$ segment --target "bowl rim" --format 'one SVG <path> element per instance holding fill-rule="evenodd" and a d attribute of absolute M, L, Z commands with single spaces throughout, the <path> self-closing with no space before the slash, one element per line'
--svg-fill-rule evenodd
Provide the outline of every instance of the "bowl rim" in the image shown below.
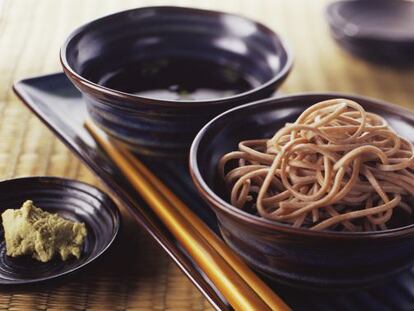
<path fill-rule="evenodd" d="M 28 183 L 29 185 L 38 184 L 43 181 L 51 183 L 55 185 L 62 186 L 66 185 L 76 191 L 84 192 L 92 196 L 101 196 L 105 201 L 109 202 L 108 208 L 114 221 L 114 225 L 112 228 L 112 233 L 107 244 L 85 261 L 67 270 L 62 271 L 56 274 L 32 279 L 20 279 L 12 282 L 2 283 L 0 280 L 0 284 L 11 285 L 20 285 L 44 282 L 71 274 L 78 271 L 99 258 L 113 245 L 120 232 L 121 220 L 120 212 L 115 201 L 106 193 L 95 186 L 82 181 L 56 176 L 27 176 L 21 177 L 11 178 L 0 181 L 0 184 L 13 183 L 13 182 L 20 183 Z"/>
<path fill-rule="evenodd" d="M 292 68 L 294 56 L 290 45 L 274 31 L 263 24 L 242 15 L 218 11 L 194 8 L 190 7 L 168 6 L 149 6 L 125 10 L 103 16 L 88 22 L 76 28 L 68 35 L 60 49 L 60 61 L 66 75 L 72 80 L 94 93 L 101 94 L 124 101 L 138 101 L 157 106 L 177 107 L 190 102 L 192 104 L 185 107 L 197 107 L 205 105 L 220 104 L 226 101 L 236 101 L 253 95 L 266 89 L 276 83 L 285 79 Z M 286 61 L 280 64 L 280 68 L 274 77 L 256 87 L 240 93 L 229 96 L 202 100 L 166 100 L 136 95 L 129 93 L 106 87 L 87 79 L 75 71 L 69 64 L 67 57 L 68 47 L 74 38 L 85 31 L 106 19 L 115 18 L 113 17 L 144 10 L 174 10 L 207 15 L 230 16 L 240 18 L 254 24 L 261 31 L 273 37 L 278 43 L 280 47 L 280 52 L 286 56 Z"/>
<path fill-rule="evenodd" d="M 189 156 L 189 169 L 193 182 L 201 196 L 212 206 L 215 212 L 224 213 L 249 225 L 258 229 L 264 229 L 296 235 L 318 238 L 341 239 L 362 239 L 397 238 L 409 235 L 414 235 L 414 223 L 406 226 L 390 229 L 378 231 L 356 232 L 319 231 L 315 231 L 305 228 L 295 228 L 289 225 L 270 220 L 250 214 L 235 207 L 215 193 L 207 184 L 201 174 L 198 163 L 198 153 L 201 141 L 205 135 L 212 127 L 220 119 L 241 110 L 254 106 L 266 105 L 270 102 L 299 99 L 315 96 L 323 96 L 343 98 L 352 98 L 356 100 L 366 101 L 379 106 L 383 109 L 391 109 L 397 113 L 407 116 L 414 121 L 414 113 L 408 109 L 383 101 L 369 97 L 350 93 L 330 92 L 305 92 L 301 93 L 289 94 L 283 96 L 264 99 L 256 101 L 233 108 L 222 113 L 211 120 L 199 131 L 192 143 Z"/>

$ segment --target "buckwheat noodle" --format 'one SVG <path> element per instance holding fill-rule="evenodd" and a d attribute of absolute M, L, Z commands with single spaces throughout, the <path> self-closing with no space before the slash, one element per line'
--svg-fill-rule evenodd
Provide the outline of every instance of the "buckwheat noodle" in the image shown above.
<path fill-rule="evenodd" d="M 238 150 L 225 154 L 219 162 L 219 171 L 229 191 L 231 205 L 255 213 L 265 218 L 288 224 L 313 230 L 366 231 L 388 230 L 390 221 L 397 211 L 406 218 L 412 214 L 412 208 L 408 201 L 414 197 L 414 147 L 412 143 L 397 135 L 379 115 L 365 111 L 358 103 L 345 99 L 334 99 L 317 103 L 304 111 L 294 123 L 287 124 L 270 139 L 247 140 L 239 143 Z"/>

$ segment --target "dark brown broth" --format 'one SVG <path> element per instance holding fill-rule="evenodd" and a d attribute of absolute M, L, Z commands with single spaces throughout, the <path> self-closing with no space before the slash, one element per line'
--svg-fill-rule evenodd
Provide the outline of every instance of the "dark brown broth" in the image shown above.
<path fill-rule="evenodd" d="M 150 98 L 169 100 L 205 100 L 226 97 L 247 91 L 259 85 L 259 81 L 249 76 L 243 74 L 235 68 L 207 61 L 175 58 L 164 58 L 131 64 L 123 68 L 108 73 L 98 81 L 99 84 L 117 90 Z"/>

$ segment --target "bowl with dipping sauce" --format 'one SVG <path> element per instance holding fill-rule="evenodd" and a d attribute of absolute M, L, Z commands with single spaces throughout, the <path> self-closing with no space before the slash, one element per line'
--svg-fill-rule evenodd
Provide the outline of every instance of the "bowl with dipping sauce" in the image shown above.
<path fill-rule="evenodd" d="M 146 7 L 117 13 L 93 21 L 75 30 L 67 39 L 61 49 L 60 57 L 66 75 L 83 94 L 91 118 L 110 135 L 119 139 L 141 154 L 182 156 L 187 153 L 192 140 L 199 129 L 214 116 L 230 108 L 272 95 L 286 77 L 292 65 L 292 54 L 279 36 L 267 27 L 246 18 L 231 14 L 190 8 L 170 7 Z"/>
<path fill-rule="evenodd" d="M 414 136 L 414 113 L 397 106 L 364 97 L 339 94 L 304 94 L 263 100 L 235 108 L 220 115 L 208 123 L 195 138 L 190 151 L 190 168 L 193 180 L 200 194 L 216 213 L 222 236 L 229 246 L 237 252 L 252 267 L 267 278 L 290 285 L 316 289 L 336 289 L 353 288 L 375 284 L 411 266 L 414 260 L 414 217 L 406 216 L 402 222 L 383 230 L 350 232 L 329 230 L 314 230 L 264 218 L 250 211 L 245 211 L 230 204 L 229 194 L 219 173 L 218 164 L 221 157 L 229 152 L 237 149 L 240 141 L 253 139 L 270 138 L 287 123 L 294 122 L 305 109 L 319 102 L 336 98 L 346 98 L 356 101 L 367 111 L 380 115 L 402 137 L 410 139 Z"/>

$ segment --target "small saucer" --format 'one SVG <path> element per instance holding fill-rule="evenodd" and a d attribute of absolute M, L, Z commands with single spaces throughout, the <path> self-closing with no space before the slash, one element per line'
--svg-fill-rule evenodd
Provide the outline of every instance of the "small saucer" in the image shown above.
<path fill-rule="evenodd" d="M 67 219 L 85 223 L 88 233 L 80 259 L 72 258 L 66 261 L 56 258 L 46 263 L 40 262 L 27 256 L 15 258 L 7 256 L 3 230 L 1 226 L 0 253 L 0 284 L 23 284 L 49 280 L 73 272 L 91 262 L 102 254 L 113 242 L 118 232 L 120 224 L 120 218 L 118 210 L 112 199 L 106 194 L 94 187 L 77 181 L 54 177 L 29 177 L 7 180 L 0 183 L 0 213 L 9 208 L 14 209 L 20 208 L 23 202 L 30 199 L 39 207 L 48 212 L 56 213 Z"/>

